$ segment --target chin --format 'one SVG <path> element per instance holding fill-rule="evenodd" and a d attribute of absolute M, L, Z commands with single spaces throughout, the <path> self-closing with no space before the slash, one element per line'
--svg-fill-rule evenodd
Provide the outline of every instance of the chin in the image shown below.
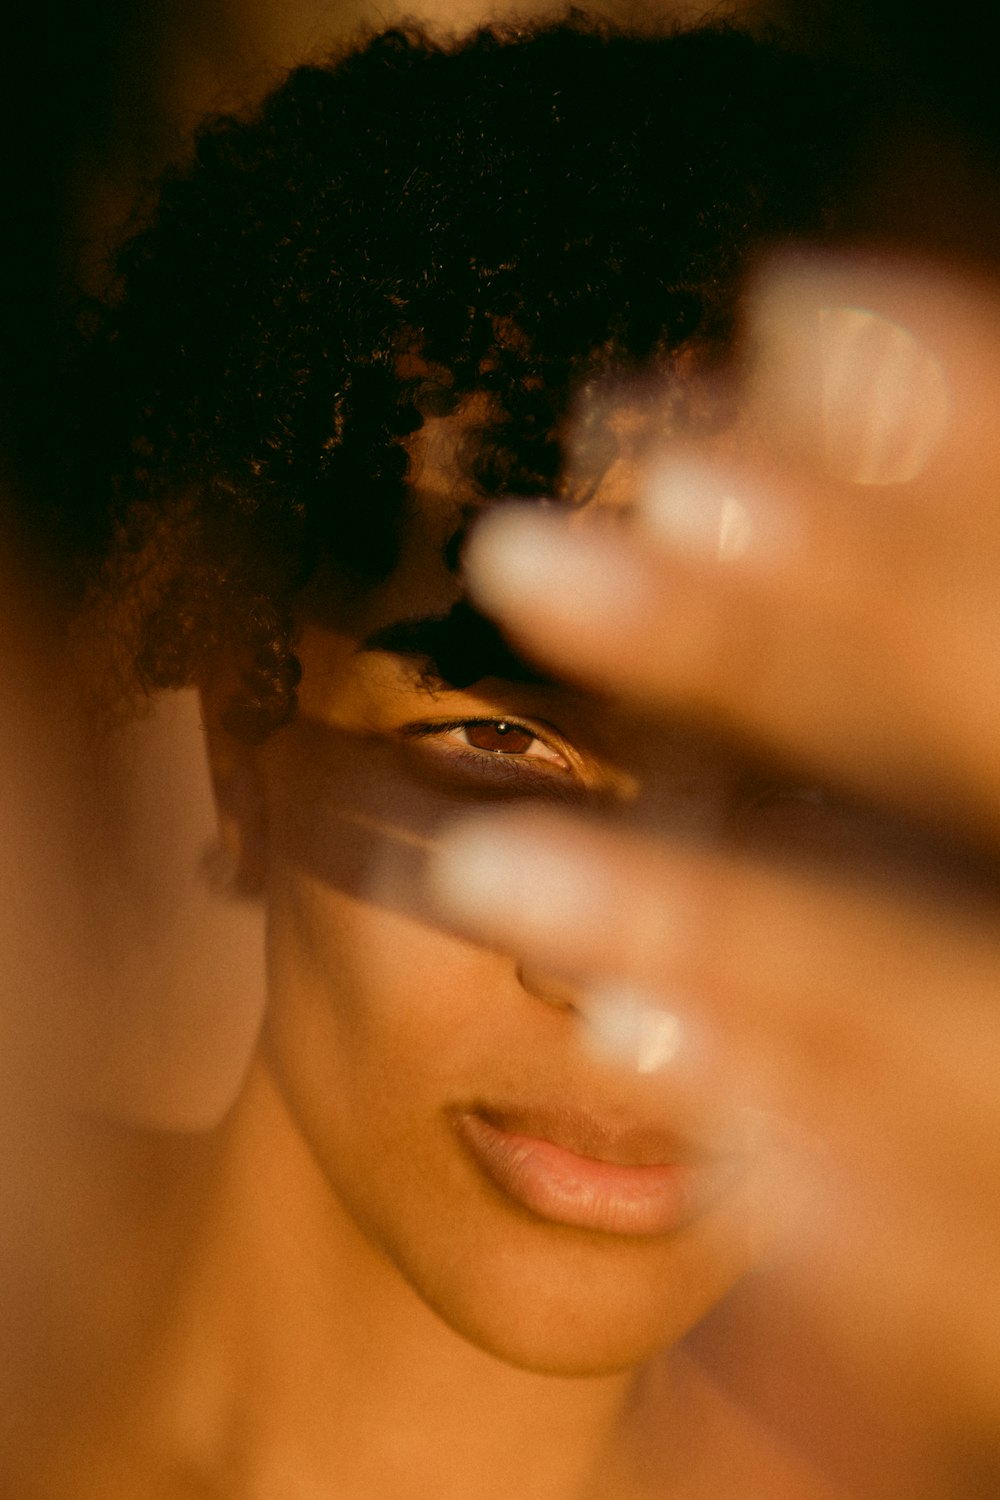
<path fill-rule="evenodd" d="M 601 1316 L 599 1310 L 584 1324 L 568 1316 L 555 1327 L 547 1317 L 533 1317 L 522 1308 L 515 1311 L 506 1320 L 494 1314 L 477 1320 L 444 1317 L 453 1330 L 474 1347 L 508 1365 L 533 1374 L 566 1378 L 593 1378 L 616 1375 L 639 1368 L 678 1342 L 709 1310 L 696 1318 L 679 1320 L 674 1326 L 635 1327 L 609 1322 L 606 1309 Z"/>
<path fill-rule="evenodd" d="M 557 1338 L 548 1333 L 532 1335 L 532 1329 L 511 1328 L 503 1338 L 496 1330 L 472 1331 L 456 1328 L 475 1347 L 511 1367 L 531 1374 L 564 1379 L 594 1379 L 618 1375 L 639 1369 L 677 1341 L 672 1339 L 653 1338 L 638 1345 L 633 1341 L 626 1341 L 612 1333 L 604 1337 L 584 1339 L 575 1329 L 562 1330 Z"/>
<path fill-rule="evenodd" d="M 594 1244 L 595 1237 L 582 1235 L 583 1244 L 566 1246 L 562 1256 L 481 1259 L 471 1274 L 443 1286 L 433 1278 L 409 1278 L 415 1291 L 437 1316 L 468 1343 L 508 1365 L 536 1374 L 568 1378 L 590 1378 L 615 1375 L 639 1368 L 683 1339 L 732 1289 L 748 1267 L 744 1253 L 704 1258 L 690 1252 L 697 1247 L 656 1243 L 618 1245 Z"/>

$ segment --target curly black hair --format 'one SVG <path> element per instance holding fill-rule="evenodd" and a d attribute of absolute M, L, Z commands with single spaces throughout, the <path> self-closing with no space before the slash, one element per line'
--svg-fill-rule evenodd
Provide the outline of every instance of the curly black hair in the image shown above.
<path fill-rule="evenodd" d="M 720 359 L 730 346 L 741 279 L 762 244 L 827 233 L 850 159 L 843 90 L 815 63 L 728 27 L 638 37 L 573 14 L 557 25 L 482 29 L 459 43 L 435 43 L 417 29 L 390 30 L 324 65 L 298 68 L 251 115 L 207 122 L 192 162 L 164 176 L 153 213 L 120 253 L 114 294 L 88 323 L 88 463 L 108 537 L 102 594 L 118 601 L 120 629 L 136 679 L 147 691 L 196 681 L 219 650 L 235 653 L 244 684 L 228 720 L 235 734 L 258 741 L 295 708 L 294 599 L 324 557 L 373 580 L 392 568 L 407 474 L 407 439 L 429 416 L 451 412 L 470 392 L 487 392 L 491 416 L 469 448 L 471 479 L 481 497 L 556 493 L 564 460 L 560 432 L 570 401 L 595 375 L 671 366 L 683 349 Z"/>

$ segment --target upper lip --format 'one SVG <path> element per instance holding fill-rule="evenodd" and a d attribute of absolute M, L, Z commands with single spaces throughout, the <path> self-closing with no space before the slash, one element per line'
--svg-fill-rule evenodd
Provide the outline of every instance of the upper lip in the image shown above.
<path fill-rule="evenodd" d="M 647 1125 L 597 1115 L 588 1111 L 572 1109 L 501 1107 L 478 1105 L 465 1112 L 478 1115 L 497 1129 L 551 1143 L 582 1157 L 612 1165 L 631 1166 L 653 1166 L 687 1164 L 703 1158 L 703 1154 L 682 1137 L 659 1126 Z"/>

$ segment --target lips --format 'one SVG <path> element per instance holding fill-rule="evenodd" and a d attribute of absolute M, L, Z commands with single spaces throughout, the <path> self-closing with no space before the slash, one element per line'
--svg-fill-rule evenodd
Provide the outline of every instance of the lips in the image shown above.
<path fill-rule="evenodd" d="M 657 1131 L 611 1125 L 586 1115 L 497 1113 L 479 1109 L 457 1115 L 455 1123 L 460 1140 L 481 1171 L 508 1199 L 548 1222 L 614 1235 L 652 1236 L 669 1234 L 698 1215 L 716 1196 L 729 1170 L 723 1163 L 701 1160 L 675 1139 Z"/>

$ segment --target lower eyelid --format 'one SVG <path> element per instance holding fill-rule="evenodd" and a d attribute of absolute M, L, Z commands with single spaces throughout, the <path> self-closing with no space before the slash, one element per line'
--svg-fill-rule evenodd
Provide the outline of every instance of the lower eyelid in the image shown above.
<path fill-rule="evenodd" d="M 558 779 L 577 780 L 580 774 L 567 753 L 544 737 L 531 725 L 518 720 L 489 719 L 485 717 L 437 724 L 417 724 L 406 726 L 403 733 L 410 742 L 416 742 L 426 754 L 439 760 L 460 763 L 470 776 L 512 782 L 517 778 L 538 782 Z M 529 736 L 547 753 L 537 754 L 497 751 L 474 746 L 461 737 L 461 733 L 479 724 L 489 724 L 505 722 Z"/>
<path fill-rule="evenodd" d="M 569 770 L 570 764 L 566 756 L 529 726 L 523 725 L 516 721 L 481 721 L 473 721 L 454 727 L 451 733 L 460 734 L 483 724 L 508 722 L 513 731 L 519 731 L 533 741 L 533 746 L 537 746 L 548 753 L 531 755 L 528 750 L 516 751 L 493 750 L 486 747 L 473 745 L 467 740 L 458 742 L 480 754 L 515 760 L 540 761 Z"/>
<path fill-rule="evenodd" d="M 548 798 L 575 805 L 590 794 L 590 789 L 579 776 L 541 759 L 491 754 L 453 742 L 454 748 L 443 750 L 426 746 L 415 752 L 421 757 L 423 773 L 444 792 L 460 796 L 509 798 L 518 796 Z"/>

